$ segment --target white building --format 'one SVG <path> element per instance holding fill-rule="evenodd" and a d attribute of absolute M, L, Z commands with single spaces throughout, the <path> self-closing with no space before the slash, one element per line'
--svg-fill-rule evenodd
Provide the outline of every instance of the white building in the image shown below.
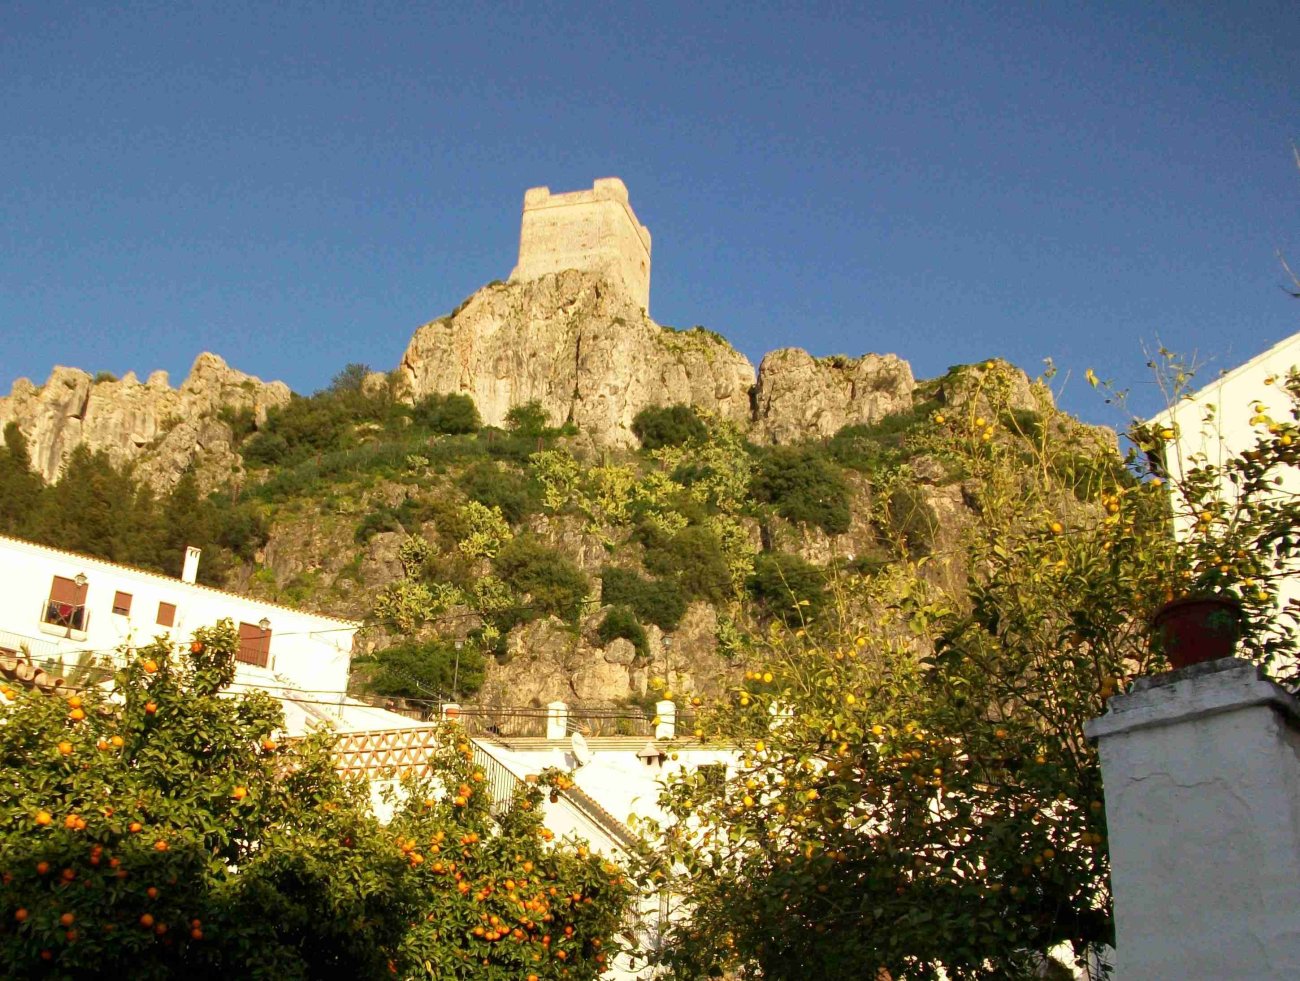
<path fill-rule="evenodd" d="M 1282 422 L 1291 422 L 1289 397 L 1283 384 L 1290 368 L 1300 367 L 1300 333 L 1286 339 L 1247 362 L 1222 374 L 1199 390 L 1186 396 L 1151 422 L 1159 427 L 1167 426 L 1174 431 L 1174 437 L 1166 451 L 1164 464 L 1176 484 L 1187 469 L 1203 464 L 1218 465 L 1255 445 L 1260 430 L 1251 420 L 1263 415 Z M 1300 495 L 1300 469 L 1284 468 L 1278 492 L 1285 495 Z M 1292 578 L 1280 584 L 1280 607 L 1300 597 L 1300 583 Z M 1185 533 L 1192 518 L 1187 513 L 1176 517 L 1176 529 L 1179 534 Z M 1231 487 L 1224 487 L 1225 496 L 1231 497 Z"/>
<path fill-rule="evenodd" d="M 330 616 L 315 614 L 197 584 L 198 549 L 188 549 L 183 579 L 176 578 L 14 538 L 0 536 L 0 653 L 27 653 L 34 664 L 57 676 L 91 660 L 110 664 L 122 644 L 144 644 L 160 636 L 182 641 L 194 630 L 228 618 L 236 624 L 240 637 L 236 683 L 276 691 L 292 687 L 305 696 L 318 693 L 323 701 L 338 700 L 346 690 L 353 637 L 360 624 Z"/>

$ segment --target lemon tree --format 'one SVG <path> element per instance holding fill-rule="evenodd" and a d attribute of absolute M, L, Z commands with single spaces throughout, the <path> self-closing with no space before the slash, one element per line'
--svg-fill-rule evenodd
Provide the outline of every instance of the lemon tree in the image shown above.
<path fill-rule="evenodd" d="M 1259 567 L 1263 548 L 1285 568 L 1294 553 L 1297 501 L 1276 492 L 1279 469 L 1293 466 L 1298 385 L 1291 386 L 1292 419 L 1260 425 L 1260 444 L 1216 473 L 1195 466 L 1172 500 L 1164 480 L 1133 453 L 1125 467 L 1107 434 L 1081 426 L 1042 402 L 1035 411 L 1011 405 L 991 372 L 987 386 L 962 404 L 936 411 L 911 448 L 941 461 L 960 481 L 970 514 L 935 552 L 917 558 L 902 549 L 874 575 L 842 578 L 820 616 L 763 637 L 743 683 L 705 716 L 702 734 L 743 749 L 726 781 L 687 771 L 669 784 L 662 803 L 671 816 L 643 870 L 645 880 L 682 897 L 670 931 L 655 956 L 679 978 L 708 977 L 736 971 L 768 977 L 998 978 L 1041 975 L 1050 958 L 1082 961 L 1112 940 L 1107 835 L 1098 757 L 1081 730 L 1132 677 L 1167 666 L 1149 647 L 1147 621 L 1175 585 L 1194 580 L 1210 556 L 1221 588 L 1249 579 L 1251 611 L 1264 611 L 1276 596 Z M 1172 514 L 1189 503 L 1211 513 L 1201 537 L 1179 542 L 1170 534 Z M 1253 499 L 1212 502 L 1214 486 L 1235 485 L 1269 490 Z M 1255 634 L 1242 648 L 1262 660 L 1277 644 Z"/>

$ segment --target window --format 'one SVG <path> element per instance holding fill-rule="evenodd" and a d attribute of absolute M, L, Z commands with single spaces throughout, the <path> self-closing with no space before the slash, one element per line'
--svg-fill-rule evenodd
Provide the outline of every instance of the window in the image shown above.
<path fill-rule="evenodd" d="M 260 625 L 250 624 L 241 622 L 239 628 L 240 645 L 236 660 L 241 662 L 263 667 L 268 665 L 271 634 L 271 629 L 263 630 Z"/>
<path fill-rule="evenodd" d="M 174 626 L 175 621 L 176 605 L 164 602 L 160 602 L 156 621 L 158 625 L 170 628 Z"/>
<path fill-rule="evenodd" d="M 112 610 L 113 614 L 123 616 L 129 616 L 131 607 L 132 595 L 128 593 L 116 590 L 114 598 Z"/>
<path fill-rule="evenodd" d="M 83 575 L 80 583 L 73 579 L 56 576 L 53 579 L 43 618 L 44 622 L 55 626 L 78 631 L 84 630 L 88 621 L 85 608 L 87 585 Z"/>

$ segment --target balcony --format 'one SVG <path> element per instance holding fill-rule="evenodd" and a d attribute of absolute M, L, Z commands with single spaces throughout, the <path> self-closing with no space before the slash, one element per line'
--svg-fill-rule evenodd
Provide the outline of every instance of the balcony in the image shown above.
<path fill-rule="evenodd" d="M 85 604 L 75 604 L 50 600 L 43 604 L 40 616 L 40 631 L 46 634 L 81 641 L 86 640 L 90 616 Z"/>

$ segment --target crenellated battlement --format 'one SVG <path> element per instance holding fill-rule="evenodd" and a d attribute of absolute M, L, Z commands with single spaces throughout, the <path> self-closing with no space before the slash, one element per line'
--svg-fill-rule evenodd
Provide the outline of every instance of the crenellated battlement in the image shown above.
<path fill-rule="evenodd" d="M 637 218 L 630 205 L 627 187 L 619 178 L 597 178 L 591 189 L 553 195 L 547 187 L 530 188 L 525 194 L 521 228 L 519 260 L 509 279 L 513 281 L 528 280 L 570 268 L 601 273 L 648 313 L 651 248 L 651 233 Z"/>

